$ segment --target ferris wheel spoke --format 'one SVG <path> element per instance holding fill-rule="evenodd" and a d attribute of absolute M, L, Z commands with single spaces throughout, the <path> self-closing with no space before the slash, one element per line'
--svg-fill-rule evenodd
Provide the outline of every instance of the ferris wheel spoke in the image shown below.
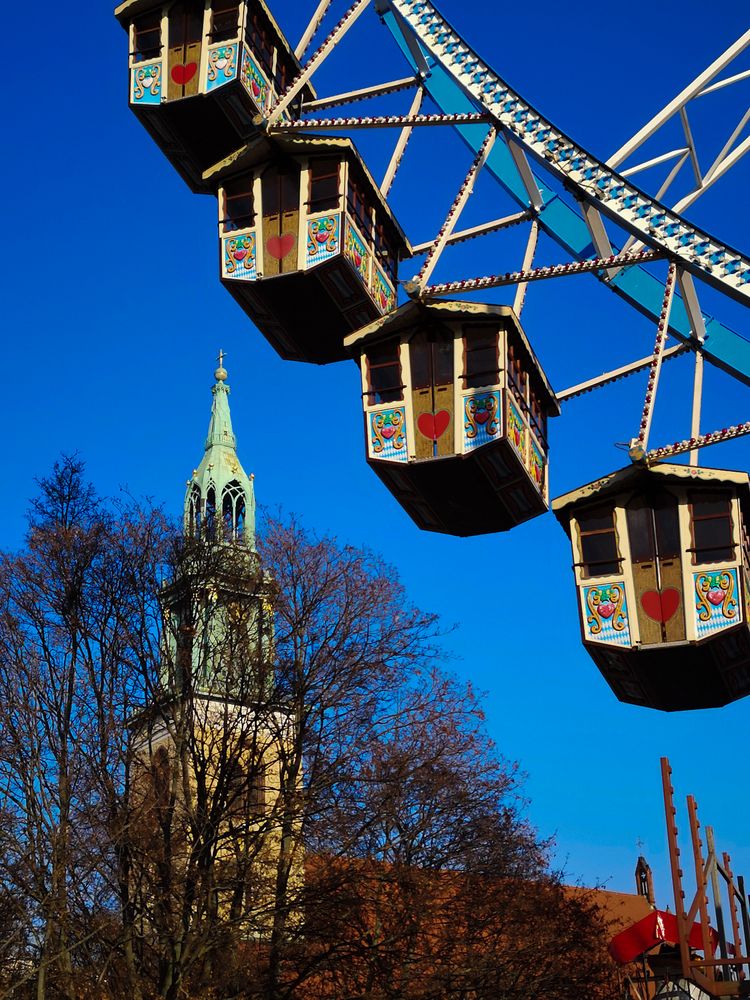
<path fill-rule="evenodd" d="M 632 461 L 641 461 L 647 449 L 653 413 L 658 387 L 666 340 L 668 333 L 669 321 L 676 285 L 676 266 L 673 261 L 670 265 L 665 285 L 665 291 L 652 358 L 638 436 L 631 441 L 629 453 Z"/>
<path fill-rule="evenodd" d="M 505 217 L 452 233 L 447 240 L 447 245 L 452 245 L 518 225 L 535 217 L 534 213 L 529 210 L 523 210 Z M 412 247 L 412 255 L 417 256 L 428 251 L 434 244 L 434 239 Z"/>
<path fill-rule="evenodd" d="M 337 107 L 373 98 L 380 97 L 407 90 L 413 89 L 421 85 L 420 79 L 414 75 L 404 78 L 384 83 L 304 103 L 302 107 L 302 113 L 312 113 L 330 108 Z"/>
<path fill-rule="evenodd" d="M 356 0 L 325 39 L 290 86 L 271 108 L 268 115 L 267 123 L 269 127 L 278 121 L 316 71 L 329 56 L 337 44 L 356 22 L 372 0 Z"/>
<path fill-rule="evenodd" d="M 497 136 L 497 131 L 493 128 L 488 133 L 466 177 L 432 246 L 428 252 L 424 262 L 414 281 L 409 283 L 409 291 L 421 294 L 451 236 L 465 206 L 474 188 L 475 182 L 491 151 Z"/>
<path fill-rule="evenodd" d="M 649 368 L 653 359 L 653 354 L 607 372 L 561 391 L 556 391 L 556 397 L 560 403 L 566 402 L 595 390 L 614 383 Z M 662 354 L 662 363 L 666 362 L 687 353 L 691 350 L 690 344 L 680 343 L 667 348 Z"/>
<path fill-rule="evenodd" d="M 478 291 L 494 287 L 498 287 L 577 274 L 601 271 L 605 271 L 610 268 L 620 269 L 624 266 L 647 263 L 663 259 L 665 255 L 661 251 L 641 250 L 636 252 L 614 255 L 608 258 L 598 258 L 581 261 L 577 261 L 496 275 L 447 282 L 426 286 L 422 291 L 423 297 L 440 297 L 454 294 Z"/>
<path fill-rule="evenodd" d="M 393 152 L 380 187 L 382 196 L 387 197 L 401 163 L 413 130 L 412 125 L 407 125 L 402 130 Z M 419 114 L 424 95 L 424 89 L 419 86 L 407 115 L 412 118 Z"/>
<path fill-rule="evenodd" d="M 274 124 L 270 130 L 274 133 L 296 133 L 320 130 L 340 130 L 450 126 L 473 124 L 486 124 L 492 122 L 491 115 L 480 112 L 452 114 L 417 114 L 378 116 L 358 116 L 331 118 L 302 119 Z"/>

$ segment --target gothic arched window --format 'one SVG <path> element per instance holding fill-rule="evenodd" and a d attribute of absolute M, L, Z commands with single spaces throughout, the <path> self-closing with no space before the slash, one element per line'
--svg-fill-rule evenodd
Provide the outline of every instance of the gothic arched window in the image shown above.
<path fill-rule="evenodd" d="M 229 482 L 223 491 L 222 504 L 223 533 L 225 541 L 240 541 L 244 533 L 245 509 L 245 494 L 237 480 Z"/>
<path fill-rule="evenodd" d="M 198 484 L 193 484 L 190 493 L 188 512 L 188 532 L 190 536 L 196 538 L 200 537 L 201 523 L 202 518 L 201 509 L 201 493 Z"/>
<path fill-rule="evenodd" d="M 216 528 L 216 492 L 214 484 L 212 482 L 208 487 L 206 495 L 204 515 L 205 519 L 205 537 L 210 540 L 214 540 Z"/>

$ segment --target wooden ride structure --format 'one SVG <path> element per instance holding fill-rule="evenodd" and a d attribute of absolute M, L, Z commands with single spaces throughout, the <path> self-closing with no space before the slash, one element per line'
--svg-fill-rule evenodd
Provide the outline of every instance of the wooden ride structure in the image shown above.
<path fill-rule="evenodd" d="M 333 1 L 321 0 L 296 49 L 288 41 L 263 0 L 125 0 L 114 12 L 129 36 L 129 103 L 165 155 L 194 191 L 218 196 L 220 281 L 283 358 L 321 364 L 353 357 L 361 369 L 367 462 L 418 526 L 461 536 L 507 530 L 550 509 L 548 422 L 567 400 L 638 372 L 648 372 L 642 419 L 630 446 L 631 466 L 557 499 L 554 510 L 571 539 L 584 645 L 620 700 L 670 711 L 720 706 L 750 693 L 749 570 L 745 531 L 750 496 L 746 474 L 697 469 L 697 448 L 750 433 L 750 422 L 702 435 L 699 425 L 703 359 L 750 383 L 747 343 L 701 310 L 694 282 L 696 276 L 742 304 L 750 304 L 750 259 L 695 226 L 641 189 L 616 169 L 750 44 L 742 39 L 607 163 L 598 160 L 545 119 L 483 61 L 428 0 L 371 0 L 410 67 L 408 78 L 318 99 L 311 79 L 372 2 L 356 0 L 309 57 L 305 56 Z M 656 340 L 651 355 L 555 394 L 519 323 L 528 283 L 584 272 L 590 272 L 656 322 Z M 413 131 L 428 125 L 456 128 L 474 157 L 436 238 L 413 247 L 389 208 L 389 192 Z M 448 246 L 521 224 L 530 228 L 519 271 L 434 283 L 434 270 Z M 690 349 L 696 359 L 691 437 L 672 445 L 648 450 L 652 413 L 664 360 Z M 517 213 L 462 230 L 457 225 L 482 170 L 497 179 L 521 207 Z M 397 128 L 398 139 L 381 184 L 375 181 L 347 131 Z M 331 107 L 384 98 L 404 90 L 415 91 L 408 113 L 335 118 L 312 117 Z M 541 228 L 573 259 L 550 267 L 533 265 Z M 504 286 L 516 288 L 512 307 L 467 302 L 466 295 Z M 692 200 L 734 163 L 736 131 Z M 621 250 L 606 227 L 613 219 L 629 237 Z M 423 261 L 409 281 L 400 274 L 410 257 Z M 669 266 L 665 282 L 648 268 L 661 259 Z M 662 464 L 689 451 L 691 465 Z M 552 181 L 573 197 L 568 203 L 550 188 Z M 438 110 L 422 112 L 426 99 Z"/>
<path fill-rule="evenodd" d="M 653 912 L 618 933 L 609 944 L 610 954 L 623 969 L 626 1000 L 710 1000 L 721 997 L 750 997 L 750 915 L 744 878 L 734 874 L 729 853 L 718 852 L 712 827 L 701 828 L 696 800 L 691 794 L 686 797 L 690 847 L 686 854 L 693 863 L 682 861 L 670 762 L 664 756 L 661 760 L 661 774 L 674 904 L 674 911 L 656 909 L 651 885 L 649 896 Z M 696 889 L 691 896 L 685 889 L 688 867 Z"/>

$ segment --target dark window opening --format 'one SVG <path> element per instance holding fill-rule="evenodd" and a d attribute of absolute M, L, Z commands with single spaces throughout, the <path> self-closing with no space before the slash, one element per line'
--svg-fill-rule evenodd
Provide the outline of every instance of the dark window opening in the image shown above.
<path fill-rule="evenodd" d="M 208 540 L 213 540 L 215 536 L 216 524 L 216 501 L 215 488 L 211 485 L 207 491 L 204 516 L 205 536 Z"/>
<path fill-rule="evenodd" d="M 390 242 L 386 235 L 385 228 L 382 223 L 377 223 L 374 230 L 374 243 L 375 251 L 378 262 L 392 282 L 395 284 L 397 272 L 397 259 Z"/>
<path fill-rule="evenodd" d="M 248 12 L 246 31 L 246 41 L 252 52 L 269 81 L 273 78 L 274 45 L 275 37 L 270 25 L 263 12 L 257 4 L 250 4 Z"/>
<path fill-rule="evenodd" d="M 308 208 L 310 213 L 337 209 L 339 205 L 340 194 L 339 173 L 339 159 L 319 159 L 311 161 Z"/>
<path fill-rule="evenodd" d="M 371 228 L 372 226 L 371 213 L 362 184 L 353 179 L 350 172 L 347 196 L 347 205 L 349 213 L 355 222 L 361 235 L 369 242 L 372 238 Z"/>
<path fill-rule="evenodd" d="M 245 511 L 245 499 L 243 490 L 237 481 L 232 481 L 225 487 L 222 500 L 223 537 L 225 541 L 238 541 L 242 539 L 244 529 Z"/>
<path fill-rule="evenodd" d="M 397 402 L 403 400 L 403 389 L 399 349 L 399 343 L 395 342 L 371 348 L 367 356 L 369 389 L 368 394 L 369 404 Z"/>
<path fill-rule="evenodd" d="M 547 414 L 542 403 L 540 396 L 531 388 L 529 411 L 531 427 L 537 438 L 546 450 L 547 444 Z"/>
<path fill-rule="evenodd" d="M 520 403 L 526 404 L 526 394 L 527 374 L 523 367 L 516 348 L 511 344 L 508 348 L 508 375 L 509 387 Z"/>
<path fill-rule="evenodd" d="M 422 389 L 434 386 L 441 386 L 453 384 L 454 379 L 453 368 L 454 354 L 453 341 L 443 339 L 430 341 L 421 336 L 413 339 L 410 344 L 410 358 L 412 389 Z"/>
<path fill-rule="evenodd" d="M 156 58 L 161 54 L 161 11 L 156 11 L 137 19 L 134 23 L 134 44 L 133 57 L 135 61 L 144 61 Z"/>
<path fill-rule="evenodd" d="M 478 388 L 497 384 L 499 379 L 498 346 L 498 330 L 488 329 L 486 325 L 474 324 L 465 324 L 463 329 L 464 335 L 464 367 L 463 384 L 465 389 L 472 388 Z"/>
<path fill-rule="evenodd" d="M 296 212 L 299 208 L 299 189 L 300 185 L 299 174 L 297 170 L 280 170 L 272 168 L 263 173 L 262 183 L 263 213 L 264 217 L 272 216 L 290 212 Z"/>
<path fill-rule="evenodd" d="M 618 549 L 613 510 L 597 510 L 580 514 L 577 519 L 580 536 L 581 552 L 583 567 L 583 575 L 587 577 L 612 575 L 620 572 L 620 557 Z"/>
<path fill-rule="evenodd" d="M 282 57 L 281 52 L 277 49 L 276 58 L 276 66 L 273 75 L 273 82 L 276 93 L 280 96 L 284 94 L 290 81 L 295 75 L 293 71 L 290 73 L 287 63 Z"/>
<path fill-rule="evenodd" d="M 239 4 L 230 0 L 213 0 L 211 16 L 210 38 L 212 42 L 222 42 L 237 38 L 239 31 Z"/>
<path fill-rule="evenodd" d="M 175 4 L 169 11 L 169 45 L 170 49 L 194 45 L 201 42 L 203 35 L 203 5 L 197 0 Z"/>
<path fill-rule="evenodd" d="M 709 495 L 696 495 L 691 497 L 691 515 L 693 535 L 693 563 L 698 564 L 733 561 L 735 550 L 731 512 L 731 500 Z"/>
<path fill-rule="evenodd" d="M 252 227 L 255 222 L 255 217 L 253 187 L 253 175 L 248 175 L 227 183 L 224 189 L 224 218 L 221 220 L 225 231 L 231 231 Z"/>

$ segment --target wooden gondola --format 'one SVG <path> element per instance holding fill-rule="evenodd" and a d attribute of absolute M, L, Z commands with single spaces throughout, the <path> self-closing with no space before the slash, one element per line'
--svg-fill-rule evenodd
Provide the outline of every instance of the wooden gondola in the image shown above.
<path fill-rule="evenodd" d="M 220 271 L 222 282 L 283 358 L 323 364 L 348 357 L 342 342 L 345 335 L 396 308 L 398 261 L 411 253 L 410 245 L 350 138 L 274 137 L 259 135 L 240 151 L 205 172 L 204 179 L 217 191 L 219 207 Z"/>
<path fill-rule="evenodd" d="M 367 461 L 419 527 L 425 529 L 463 536 L 506 530 L 548 510 L 548 463 L 547 418 L 559 414 L 558 402 L 511 307 L 462 302 L 434 302 L 429 304 L 413 301 L 348 337 L 345 345 L 359 360 L 362 375 Z"/>
<path fill-rule="evenodd" d="M 660 464 L 649 467 L 634 465 L 554 500 L 553 510 L 573 542 L 574 565 L 583 643 L 619 700 L 669 711 L 722 706 L 750 693 L 750 630 L 748 626 L 748 548 L 746 531 L 750 514 L 750 487 L 747 473 Z"/>
<path fill-rule="evenodd" d="M 114 10 L 117 18 L 129 34 L 129 105 L 165 155 L 194 192 L 209 192 L 202 179 L 203 171 L 243 145 L 259 128 L 253 121 L 284 92 L 300 71 L 299 63 L 264 0 L 176 0 L 170 3 L 151 0 L 126 0 Z M 292 104 L 286 117 L 298 117 L 302 100 L 311 100 L 315 93 L 308 84 Z"/>

